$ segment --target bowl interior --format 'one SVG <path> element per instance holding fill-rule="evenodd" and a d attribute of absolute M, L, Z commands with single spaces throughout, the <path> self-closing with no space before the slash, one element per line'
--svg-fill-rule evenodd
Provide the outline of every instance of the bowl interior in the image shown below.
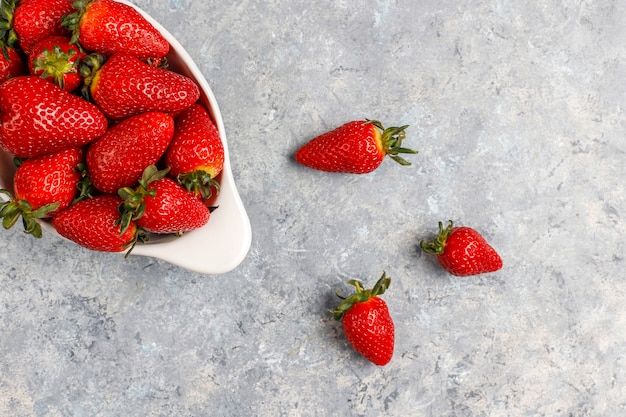
<path fill-rule="evenodd" d="M 221 191 L 211 205 L 218 208 L 212 212 L 208 223 L 201 228 L 187 233 L 180 237 L 164 236 L 156 236 L 145 243 L 138 243 L 130 255 L 155 257 L 190 270 L 206 274 L 218 274 L 230 271 L 241 263 L 249 250 L 251 242 L 251 231 L 250 222 L 234 182 L 222 117 L 216 100 L 206 80 L 189 55 L 170 33 L 149 15 L 135 5 L 122 0 L 117 0 L 134 8 L 159 30 L 170 43 L 170 52 L 167 58 L 171 69 L 193 79 L 199 85 L 201 92 L 200 102 L 207 108 L 217 127 L 224 146 L 225 158 L 223 170 L 217 179 L 220 183 Z M 12 180 L 15 169 L 11 156 L 0 149 L 0 187 L 12 191 Z M 49 233 L 61 238 L 48 221 L 40 221 L 45 233 Z M 1 193 L 0 198 L 6 198 Z"/>

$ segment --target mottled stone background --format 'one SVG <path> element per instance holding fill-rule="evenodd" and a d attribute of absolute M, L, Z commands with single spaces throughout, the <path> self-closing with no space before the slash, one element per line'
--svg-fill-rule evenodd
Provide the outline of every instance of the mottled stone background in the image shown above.
<path fill-rule="evenodd" d="M 37 241 L 18 230 L 2 231 L 0 246 L 0 416 L 435 416 L 626 416 L 625 200 L 626 2 L 619 0 L 367 1 L 244 1 L 132 0 L 165 26 L 191 54 L 214 91 L 223 114 L 235 179 L 252 223 L 253 240 L 248 256 L 238 268 L 222 276 L 202 276 L 154 259 L 88 252 L 50 235 Z M 302 168 L 293 161 L 293 151 L 310 138 L 354 118 L 376 118 L 388 125 L 410 124 L 406 145 L 420 150 L 409 168 L 388 161 L 371 175 L 333 175 Z M 393 361 L 383 369 L 369 364 L 350 349 L 327 309 L 336 304 L 335 290 L 348 291 L 345 281 L 355 277 L 373 285 L 384 269 L 393 279 L 385 296 L 396 324 L 397 343 Z M 439 221 L 451 220 L 478 228 L 503 256 L 505 267 L 497 273 L 463 279 L 449 276 L 418 248 L 420 240 L 432 237 Z"/>

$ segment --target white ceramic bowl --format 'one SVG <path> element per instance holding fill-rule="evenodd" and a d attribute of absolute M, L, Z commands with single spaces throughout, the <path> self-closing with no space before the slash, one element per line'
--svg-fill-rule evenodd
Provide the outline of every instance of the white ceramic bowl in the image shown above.
<path fill-rule="evenodd" d="M 224 146 L 225 158 L 223 170 L 218 179 L 222 189 L 213 205 L 219 206 L 211 215 L 208 223 L 202 228 L 186 233 L 182 237 L 159 236 L 146 243 L 138 243 L 130 254 L 158 258 L 193 271 L 206 274 L 220 274 L 232 270 L 242 262 L 248 252 L 251 242 L 251 231 L 250 222 L 235 185 L 232 173 L 223 122 L 217 102 L 207 82 L 189 55 L 172 35 L 149 15 L 134 5 L 123 0 L 117 0 L 133 7 L 161 32 L 171 45 L 168 57 L 170 68 L 195 80 L 201 91 L 201 101 L 209 111 L 218 129 Z M 0 149 L 0 188 L 12 190 L 12 178 L 15 171 L 11 156 Z M 41 221 L 44 232 L 62 238 L 47 221 Z M 14 227 L 22 227 L 20 222 Z M 124 256 L 118 253 L 111 256 Z"/>

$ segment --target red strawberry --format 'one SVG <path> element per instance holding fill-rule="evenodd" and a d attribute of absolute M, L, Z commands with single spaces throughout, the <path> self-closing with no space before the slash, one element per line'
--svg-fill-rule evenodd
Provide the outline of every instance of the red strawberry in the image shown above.
<path fill-rule="evenodd" d="M 295 155 L 296 161 L 311 168 L 323 171 L 362 174 L 371 172 L 380 166 L 386 154 L 402 165 L 411 165 L 407 161 L 400 157 L 399 154 L 416 154 L 416 151 L 400 147 L 405 136 L 405 130 L 408 126 L 385 128 L 377 121 L 364 120 L 366 121 L 352 121 L 312 139 L 298 150 Z"/>
<path fill-rule="evenodd" d="M 395 336 L 394 324 L 385 301 L 378 297 L 386 291 L 392 280 L 384 273 L 371 290 L 364 290 L 362 283 L 356 280 L 351 280 L 347 282 L 356 287 L 356 293 L 343 300 L 336 309 L 329 311 L 337 320 L 341 320 L 345 337 L 353 348 L 364 357 L 376 365 L 383 366 L 390 362 L 393 355 Z"/>
<path fill-rule="evenodd" d="M 497 271 L 502 268 L 503 263 L 501 258 L 497 253 L 476 230 L 468 227 L 453 227 L 453 223 L 451 220 L 448 225 L 444 230 L 442 222 L 439 222 L 439 234 L 435 241 L 430 243 L 421 242 L 422 249 L 427 253 L 436 254 L 439 262 L 444 269 L 450 273 L 457 276 L 468 276 Z"/>
<path fill-rule="evenodd" d="M 73 31 L 73 42 L 77 42 L 88 51 L 109 55 L 120 52 L 125 52 L 143 58 L 153 58 L 164 57 L 169 52 L 169 44 L 159 31 L 136 10 L 132 6 L 112 0 L 79 0 L 74 3 L 74 7 L 78 10 L 64 19 L 64 25 Z"/>
<path fill-rule="evenodd" d="M 54 84 L 35 76 L 20 76 L 10 79 L 0 86 L 0 147 L 17 157 L 26 158 L 85 144 L 102 135 L 107 127 L 107 119 L 96 106 L 77 96 L 70 94 Z"/>
<path fill-rule="evenodd" d="M 148 196 L 144 197 L 145 210 L 142 216 L 135 222 L 144 230 L 154 233 L 181 233 L 197 229 L 203 226 L 208 222 L 210 215 L 209 209 L 194 195 L 169 178 L 165 177 L 150 184 L 147 191 L 155 190 L 155 197 Z"/>
<path fill-rule="evenodd" d="M 43 39 L 34 44 L 30 52 L 28 59 L 29 72 L 33 75 L 37 75 L 54 83 L 66 91 L 74 91 L 82 82 L 82 77 L 78 70 L 80 61 L 86 54 L 75 45 L 69 43 L 69 38 L 62 36 L 51 36 Z"/>
<path fill-rule="evenodd" d="M 3 5 L 7 4 L 9 10 L 14 9 L 11 20 L 8 24 L 14 32 L 12 36 L 16 37 L 22 50 L 27 54 L 35 43 L 46 37 L 57 35 L 67 35 L 67 31 L 61 24 L 63 17 L 74 10 L 71 1 L 65 0 L 21 0 L 18 2 L 14 0 L 2 1 Z"/>
<path fill-rule="evenodd" d="M 8 79 L 14 77 L 25 74 L 26 68 L 19 54 L 14 48 L 0 45 L 1 52 L 0 55 L 0 84 L 1 84 Z"/>
<path fill-rule="evenodd" d="M 216 127 L 208 113 L 202 105 L 195 104 L 177 117 L 175 124 L 176 128 L 174 137 L 165 155 L 165 163 L 170 169 L 169 175 L 176 179 L 188 190 L 200 195 L 204 198 L 209 198 L 212 194 L 213 187 L 219 190 L 219 184 L 215 179 L 222 169 L 224 164 L 224 147 Z"/>
<path fill-rule="evenodd" d="M 130 219 L 135 220 L 137 225 L 147 232 L 163 234 L 179 234 L 199 228 L 208 222 L 210 215 L 210 211 L 197 196 L 185 189 L 169 177 L 166 177 L 168 170 L 158 171 L 155 166 L 151 166 L 146 169 L 138 187 L 134 190 L 129 188 L 121 189 L 119 193 L 125 200 L 123 214 L 120 219 L 123 231 Z"/>
<path fill-rule="evenodd" d="M 14 198 L 8 190 L 0 190 L 10 198 L 9 202 L 0 203 L 0 215 L 3 219 L 4 228 L 12 227 L 21 215 L 26 233 L 32 233 L 35 237 L 41 237 L 41 226 L 34 220 L 46 217 L 52 217 L 70 205 L 76 196 L 79 182 L 81 178 L 78 168 L 83 158 L 83 152 L 81 148 L 71 148 L 53 154 L 49 154 L 26 160 L 17 169 L 13 180 Z"/>
<path fill-rule="evenodd" d="M 136 114 L 149 111 L 160 111 L 170 113 L 176 113 L 188 108 L 197 101 L 200 95 L 198 86 L 192 79 L 169 70 L 152 66 L 129 54 L 120 53 L 112 56 L 99 68 L 94 68 L 93 75 L 85 80 L 89 87 L 89 92 L 93 100 L 106 115 L 113 119 L 121 119 Z M 89 60 L 93 65 L 98 66 L 96 60 Z"/>
<path fill-rule="evenodd" d="M 113 126 L 101 137 L 90 145 L 86 158 L 88 172 L 95 188 L 105 193 L 114 194 L 121 188 L 133 186 L 137 183 L 146 167 L 156 163 L 165 152 L 174 134 L 174 119 L 166 113 L 148 112 L 127 118 Z"/>
<path fill-rule="evenodd" d="M 137 239 L 138 229 L 132 220 L 122 234 L 116 221 L 120 214 L 118 208 L 122 201 L 118 196 L 108 195 L 101 195 L 93 198 L 77 202 L 53 218 L 52 224 L 60 235 L 90 250 L 110 252 L 121 252 L 132 248 Z"/>

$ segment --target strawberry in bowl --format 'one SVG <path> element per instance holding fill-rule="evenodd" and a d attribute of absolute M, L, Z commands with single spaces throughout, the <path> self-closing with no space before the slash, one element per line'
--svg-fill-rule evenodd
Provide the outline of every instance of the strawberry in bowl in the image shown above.
<path fill-rule="evenodd" d="M 3 209 L 13 217 L 3 222 L 6 227 L 14 226 L 17 216 L 26 214 L 29 226 L 36 221 L 44 233 L 49 233 L 71 241 L 90 250 L 117 252 L 124 248 L 125 254 L 155 257 L 190 270 L 207 274 L 220 274 L 232 270 L 245 258 L 251 243 L 250 223 L 234 183 L 222 118 L 217 102 L 206 80 L 184 48 L 157 22 L 139 8 L 123 0 L 76 1 L 71 11 L 50 19 L 47 37 L 62 35 L 86 53 L 70 66 L 80 68 L 81 86 L 72 91 L 65 91 L 51 79 L 22 71 L 0 84 L 0 91 L 9 80 L 15 89 L 22 85 L 35 85 L 51 104 L 46 112 L 31 111 L 32 106 L 14 103 L 15 97 L 26 100 L 26 94 L 7 94 L 0 102 L 0 191 L 0 207 L 15 206 L 27 208 L 15 192 L 14 179 L 18 164 L 69 148 L 83 149 L 75 174 L 79 177 L 75 199 L 68 205 L 65 199 L 61 209 L 50 206 L 48 211 Z M 177 196 L 207 208 L 196 212 L 203 217 L 194 223 L 193 230 L 162 227 L 164 234 L 143 230 L 134 219 L 129 220 L 131 238 L 119 244 L 97 247 L 98 233 L 110 243 L 109 233 L 121 229 L 123 199 L 115 188 L 137 188 L 143 169 L 159 163 L 159 169 L 168 170 L 165 154 L 179 132 L 176 121 L 188 108 L 202 108 L 186 118 L 199 117 L 198 123 L 204 126 L 210 123 L 192 143 L 207 142 L 206 148 L 218 153 L 210 158 L 222 162 L 218 170 L 212 169 L 202 177 L 205 184 L 194 193 L 183 181 L 183 176 L 169 175 L 166 184 L 176 183 Z M 158 80 L 161 84 L 133 103 L 115 102 L 115 83 L 122 79 L 115 73 L 114 59 L 131 62 L 141 70 L 148 69 L 151 78 L 146 83 Z M 107 43 L 107 34 L 99 29 L 116 25 L 136 26 L 131 45 L 120 50 L 120 45 L 130 45 L 128 40 L 116 38 Z M 83 116 L 81 133 L 56 128 L 58 118 Z M 47 125 L 57 136 L 47 141 L 32 141 L 29 129 L 36 131 Z M 142 162 L 145 166 L 123 167 L 131 154 L 142 154 L 151 155 Z M 100 204 L 83 204 L 96 197 L 110 206 L 117 200 L 119 216 L 114 216 Z M 160 132 L 159 146 L 150 148 L 142 130 Z M 93 186 L 120 174 L 120 170 L 130 174 L 121 183 L 111 180 L 112 188 Z M 176 151 L 178 165 L 185 164 L 185 151 L 177 140 Z M 13 35 L 10 47 L 20 48 L 20 33 L 7 30 Z M 170 107 L 159 109 L 149 95 L 159 96 Z M 44 96 L 36 94 L 31 87 L 29 94 L 32 102 L 40 102 Z M 32 0 L 44 9 L 57 3 L 48 1 Z M 78 106 L 83 110 L 78 115 L 72 116 L 68 108 Z M 90 211 L 106 213 L 106 222 L 95 216 Z M 189 151 L 189 160 L 193 166 L 198 159 Z M 80 203 L 80 207 L 66 215 L 62 214 Z M 90 164 L 96 177 L 96 182 L 91 179 Z M 150 187 L 150 192 L 158 192 L 162 187 Z M 139 32 L 147 36 L 143 41 L 136 36 Z M 62 234 L 54 228 L 55 223 L 64 230 Z M 53 52 L 59 51 L 53 45 L 46 48 Z M 82 226 L 91 223 L 95 225 L 92 229 Z M 34 45 L 35 41 L 29 38 L 27 43 Z M 187 120 L 186 124 L 192 125 L 197 122 Z M 16 126 L 15 119 L 23 122 Z M 94 100 L 94 92 L 100 101 Z"/>

